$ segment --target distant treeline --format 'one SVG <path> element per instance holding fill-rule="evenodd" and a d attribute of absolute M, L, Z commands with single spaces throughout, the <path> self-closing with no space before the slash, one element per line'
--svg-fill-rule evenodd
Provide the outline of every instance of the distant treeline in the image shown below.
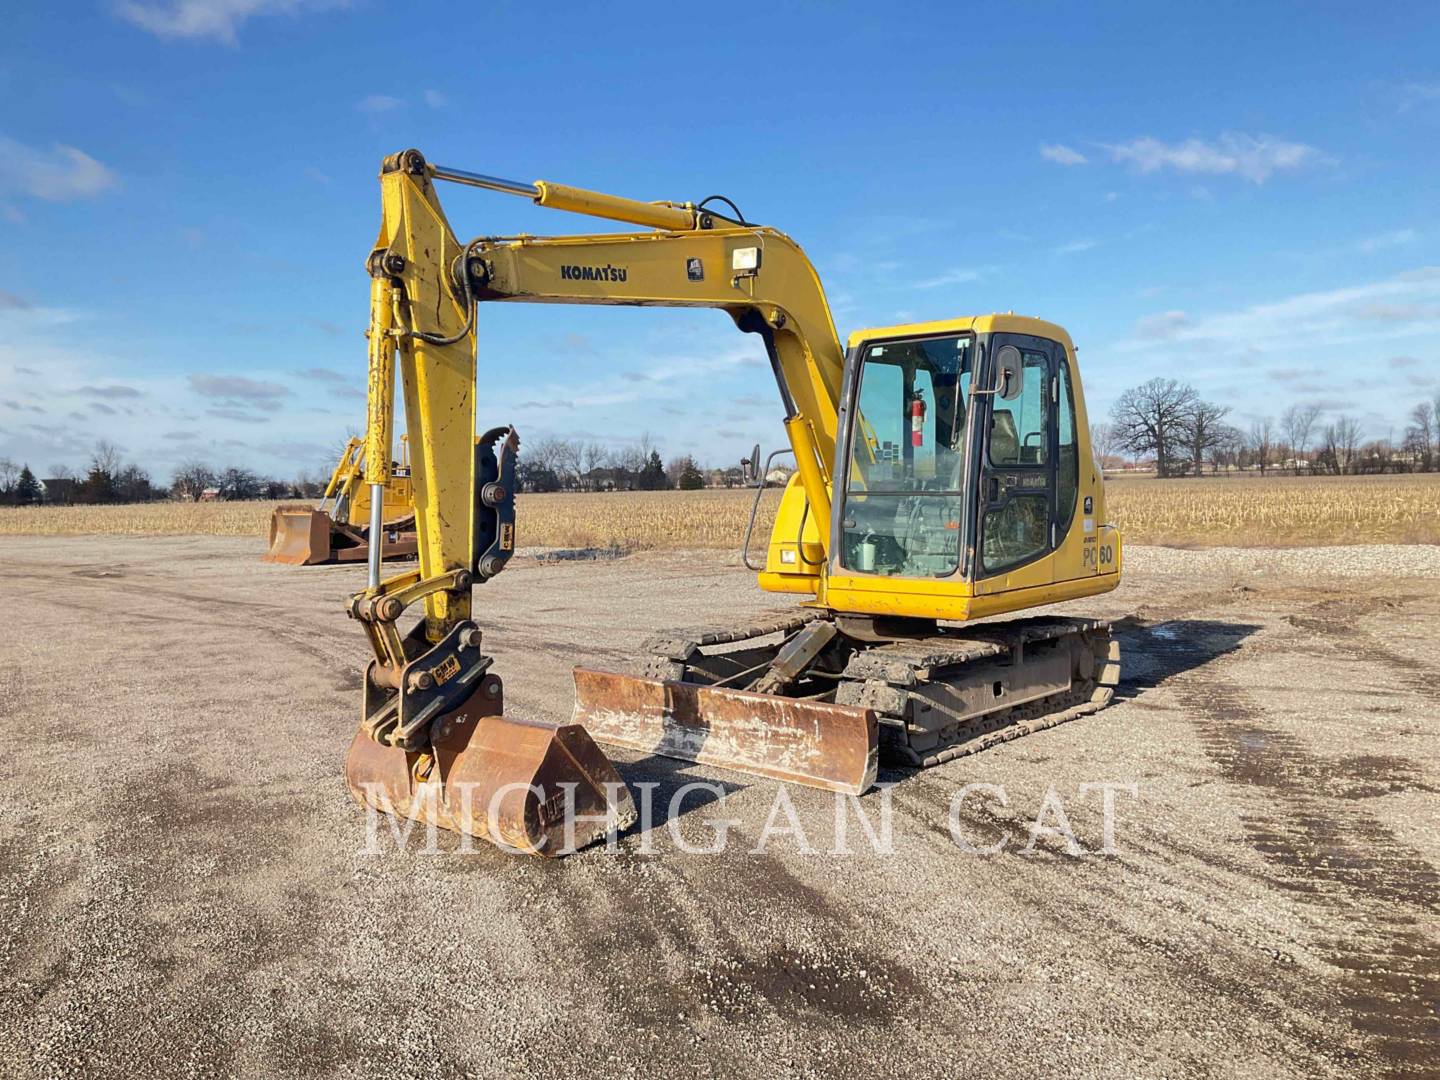
<path fill-rule="evenodd" d="M 1115 467 L 1129 461 L 1153 461 L 1158 478 L 1203 474 L 1207 464 L 1212 472 L 1246 470 L 1336 475 L 1399 472 L 1426 472 L 1440 469 L 1440 397 L 1417 404 L 1409 415 L 1409 424 L 1398 443 L 1390 436 L 1367 438 L 1360 422 L 1342 411 L 1326 417 L 1320 404 L 1293 404 L 1278 418 L 1264 416 L 1243 429 L 1226 422 L 1231 408 L 1203 400 L 1194 388 L 1174 379 L 1156 378 L 1122 393 L 1112 410 L 1110 422 L 1091 425 L 1092 446 L 1103 467 Z"/>
<path fill-rule="evenodd" d="M 207 498 L 227 500 L 302 498 L 319 498 L 326 482 L 304 473 L 291 482 L 265 477 L 239 465 L 216 469 L 200 461 L 183 462 L 174 472 L 168 485 L 155 482 L 148 470 L 134 463 L 126 462 L 112 443 L 98 442 L 87 467 L 78 471 L 62 465 L 52 467 L 46 477 L 37 477 L 27 462 L 19 465 L 7 459 L 0 459 L 0 503 L 26 505 L 42 503 L 83 505 L 144 502 L 167 499 L 198 501 Z"/>

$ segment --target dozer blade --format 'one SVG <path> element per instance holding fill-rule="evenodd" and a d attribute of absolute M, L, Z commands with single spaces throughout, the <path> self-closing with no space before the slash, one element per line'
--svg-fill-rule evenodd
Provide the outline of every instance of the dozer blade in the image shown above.
<path fill-rule="evenodd" d="M 819 788 L 858 795 L 872 786 L 876 778 L 878 747 L 876 714 L 870 709 L 672 681 L 664 681 L 578 668 L 574 669 L 576 696 L 573 719 L 600 742 Z"/>
<path fill-rule="evenodd" d="M 262 559 L 267 562 L 294 565 L 313 565 L 330 561 L 332 557 L 331 536 L 333 521 L 325 512 L 304 508 L 283 508 L 272 511 L 269 548 Z"/>
<path fill-rule="evenodd" d="M 315 565 L 337 562 L 364 562 L 368 557 L 368 529 L 334 522 L 324 511 L 302 508 L 282 508 L 272 512 L 270 528 L 270 545 L 262 561 L 293 565 Z M 385 525 L 382 559 L 414 557 L 418 549 L 412 514 Z"/>
<path fill-rule="evenodd" d="M 347 787 L 358 802 L 375 810 L 485 839 L 509 850 L 552 857 L 570 853 L 632 824 L 637 816 L 630 793 L 616 769 L 582 727 L 511 719 L 501 715 L 500 679 L 488 675 L 465 703 L 437 719 L 432 753 L 411 753 L 375 742 L 363 729 L 356 733 L 346 763 Z"/>

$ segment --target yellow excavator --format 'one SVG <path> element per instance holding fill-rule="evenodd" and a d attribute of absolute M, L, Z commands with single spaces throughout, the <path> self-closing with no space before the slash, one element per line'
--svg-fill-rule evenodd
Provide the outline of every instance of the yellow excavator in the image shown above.
<path fill-rule="evenodd" d="M 347 785 L 358 800 L 377 809 L 486 838 L 512 850 L 554 855 L 582 846 L 634 818 L 627 786 L 597 742 L 852 794 L 871 787 L 881 755 L 906 766 L 932 765 L 1103 707 L 1119 679 L 1119 650 L 1107 624 L 1094 619 L 1021 613 L 1115 589 L 1121 573 L 1121 538 L 1106 516 L 1102 476 L 1093 458 L 1075 348 L 1063 328 L 1036 318 L 996 313 L 856 331 L 842 349 L 816 270 L 788 235 L 747 221 L 730 200 L 646 203 L 543 181 L 523 183 L 431 164 L 415 149 L 383 160 L 381 233 L 370 254 L 369 415 L 363 467 L 377 516 L 390 472 L 396 374 L 404 391 L 419 567 L 382 581 L 378 548 L 371 547 L 367 586 L 348 602 L 375 652 L 364 681 L 363 717 L 347 758 Z M 558 725 L 506 717 L 501 686 L 472 615 L 472 589 L 501 573 L 514 551 L 517 432 L 502 425 L 475 437 L 477 310 L 491 301 L 718 308 L 764 344 L 795 462 L 757 578 L 761 589 L 796 597 L 798 606 L 759 622 L 658 633 L 630 673 L 576 669 L 573 723 Z M 587 235 L 456 238 L 436 196 L 442 181 L 528 198 L 539 206 L 628 223 L 644 231 Z M 424 616 L 403 634 L 398 623 L 409 606 L 424 603 Z"/>
<path fill-rule="evenodd" d="M 370 541 L 371 488 L 363 482 L 363 439 L 349 438 L 317 507 L 284 505 L 271 512 L 268 547 L 261 561 L 291 565 L 313 565 L 367 561 Z M 394 463 L 383 489 L 382 531 L 384 560 L 414 557 L 417 551 L 406 439 L 401 436 L 401 458 Z"/>

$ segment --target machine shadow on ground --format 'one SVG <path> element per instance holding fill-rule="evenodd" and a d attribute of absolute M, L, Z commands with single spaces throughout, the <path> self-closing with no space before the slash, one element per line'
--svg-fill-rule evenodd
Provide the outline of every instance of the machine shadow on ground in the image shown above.
<path fill-rule="evenodd" d="M 1262 628 L 1259 624 L 1211 620 L 1173 620 L 1150 623 L 1131 616 L 1116 622 L 1112 629 L 1121 644 L 1122 677 L 1115 694 L 1116 701 L 1130 700 L 1174 677 L 1203 666 L 1238 649 L 1245 640 Z"/>

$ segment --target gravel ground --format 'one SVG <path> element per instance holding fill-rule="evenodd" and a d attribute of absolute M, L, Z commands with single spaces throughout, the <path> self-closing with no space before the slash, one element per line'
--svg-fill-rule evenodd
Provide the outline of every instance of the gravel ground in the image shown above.
<path fill-rule="evenodd" d="M 5 1075 L 512 1076 L 1331 1076 L 1437 1074 L 1440 919 L 1436 632 L 1440 625 L 1440 548 L 1186 551 L 1133 548 L 1118 592 L 1073 607 L 1121 621 L 1126 673 L 1119 701 L 1104 712 L 920 774 L 889 773 L 893 853 L 876 852 L 850 813 L 849 854 L 837 853 L 835 799 L 812 789 L 785 788 L 802 833 L 765 830 L 782 788 L 765 781 L 617 754 L 631 785 L 655 782 L 660 805 L 686 780 L 718 780 L 723 788 L 606 851 L 546 863 L 417 833 L 367 854 L 366 817 L 345 794 L 341 762 L 356 722 L 364 639 L 340 609 L 362 570 L 262 566 L 253 542 L 223 539 L 6 538 L 1 596 L 14 628 L 0 647 L 0 705 L 8 762 L 0 783 L 0 1065 Z M 544 564 L 524 557 L 478 597 L 512 715 L 567 720 L 572 663 L 612 667 L 651 631 L 775 608 L 744 571 L 711 552 Z M 1123 785 L 1114 798 L 1112 855 L 1106 853 L 1100 782 Z M 713 839 L 719 817 L 736 821 L 719 855 L 683 851 Z M 877 822 L 886 798 L 871 793 L 859 809 Z"/>

